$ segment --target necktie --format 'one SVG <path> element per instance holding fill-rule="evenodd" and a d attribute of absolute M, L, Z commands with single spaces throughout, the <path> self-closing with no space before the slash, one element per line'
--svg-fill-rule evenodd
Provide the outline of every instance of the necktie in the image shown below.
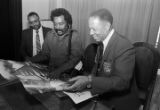
<path fill-rule="evenodd" d="M 97 72 L 100 67 L 101 61 L 102 63 L 103 51 L 103 44 L 104 43 L 100 42 L 98 44 L 96 57 L 95 58 L 95 64 L 92 70 L 91 74 L 95 76 L 97 76 Z"/>
<path fill-rule="evenodd" d="M 36 30 L 36 46 L 37 54 L 41 51 L 41 47 L 40 40 L 38 32 L 40 31 Z"/>
<path fill-rule="evenodd" d="M 98 69 L 102 61 L 103 51 L 103 43 L 101 42 L 98 43 L 97 54 L 97 59 Z"/>

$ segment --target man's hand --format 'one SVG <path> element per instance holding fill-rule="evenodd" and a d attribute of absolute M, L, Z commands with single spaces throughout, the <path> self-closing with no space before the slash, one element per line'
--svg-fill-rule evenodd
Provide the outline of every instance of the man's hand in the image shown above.
<path fill-rule="evenodd" d="M 71 79 L 70 79 L 68 83 L 72 84 L 69 86 L 65 86 L 67 87 L 63 88 L 63 90 L 70 91 L 80 91 L 86 88 L 87 86 L 90 82 L 88 78 L 88 76 L 79 76 L 75 77 Z"/>

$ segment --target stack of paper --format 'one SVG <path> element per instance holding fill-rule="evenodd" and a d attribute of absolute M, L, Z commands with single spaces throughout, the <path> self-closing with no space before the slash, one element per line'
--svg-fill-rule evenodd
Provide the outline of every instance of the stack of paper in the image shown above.
<path fill-rule="evenodd" d="M 63 92 L 66 94 L 73 100 L 75 104 L 77 104 L 84 101 L 89 99 L 93 97 L 93 96 L 90 91 L 85 91 L 81 92 L 77 92 L 73 93 L 69 92 Z"/>

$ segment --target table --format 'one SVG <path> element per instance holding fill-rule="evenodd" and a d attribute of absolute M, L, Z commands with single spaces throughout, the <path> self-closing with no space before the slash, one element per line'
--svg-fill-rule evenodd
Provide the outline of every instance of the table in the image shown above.
<path fill-rule="evenodd" d="M 0 88 L 0 94 L 4 99 L 6 103 L 10 106 L 11 109 L 12 107 L 12 110 L 47 110 L 47 108 L 45 107 L 37 100 L 31 95 L 27 92 L 25 90 L 22 85 L 20 81 L 16 81 L 12 83 L 12 82 L 11 80 L 10 84 L 8 84 L 4 86 L 1 85 Z M 8 81 L 5 82 L 8 83 Z"/>
<path fill-rule="evenodd" d="M 49 110 L 72 110 L 70 109 L 74 108 L 74 104 L 72 100 L 67 96 L 60 92 L 47 92 L 49 93 L 37 94 L 33 96 L 38 100 Z"/>
<path fill-rule="evenodd" d="M 26 90 L 23 86 L 20 80 L 17 78 L 15 76 L 18 70 L 20 70 L 22 67 L 23 69 L 23 63 L 19 64 L 19 63 L 13 61 L 1 60 L 0 61 L 0 96 L 2 95 L 6 100 L 12 108 L 14 110 L 68 110 L 72 108 L 73 103 L 70 98 L 63 94 L 59 92 L 54 92 L 52 91 L 44 93 L 31 94 L 28 92 Z M 14 73 L 12 73 L 12 70 L 17 71 Z M 16 70 L 13 69 L 17 68 L 16 69 Z M 15 77 L 10 77 L 13 76 Z M 20 69 L 18 69 L 19 67 Z M 7 79 L 8 78 L 10 79 Z"/>
<path fill-rule="evenodd" d="M 47 110 L 69 110 L 74 107 L 72 106 L 74 105 L 72 101 L 69 97 L 65 95 L 61 92 L 50 92 L 34 94 L 31 95 L 27 92 L 26 92 L 21 83 L 22 82 L 15 80 L 17 81 L 9 82 L 11 83 L 5 86 L 1 87 L 0 88 L 0 92 L 5 98 L 9 104 L 13 109 L 14 110 Z M 4 81 L 3 82 L 4 84 Z"/>

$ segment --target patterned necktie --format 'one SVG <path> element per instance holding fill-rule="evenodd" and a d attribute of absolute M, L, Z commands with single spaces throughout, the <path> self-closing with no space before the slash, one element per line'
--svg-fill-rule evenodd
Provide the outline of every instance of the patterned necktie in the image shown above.
<path fill-rule="evenodd" d="M 37 54 L 41 51 L 41 47 L 39 34 L 37 33 L 40 31 L 36 30 L 36 48 Z"/>
<path fill-rule="evenodd" d="M 102 62 L 103 52 L 103 44 L 104 43 L 100 42 L 98 44 L 96 57 L 95 58 L 95 64 L 92 70 L 91 74 L 95 76 L 97 76 L 97 71 L 99 71 L 101 62 Z"/>
<path fill-rule="evenodd" d="M 102 61 L 103 51 L 103 43 L 101 42 L 98 43 L 97 54 L 97 58 L 98 68 L 99 68 Z"/>

